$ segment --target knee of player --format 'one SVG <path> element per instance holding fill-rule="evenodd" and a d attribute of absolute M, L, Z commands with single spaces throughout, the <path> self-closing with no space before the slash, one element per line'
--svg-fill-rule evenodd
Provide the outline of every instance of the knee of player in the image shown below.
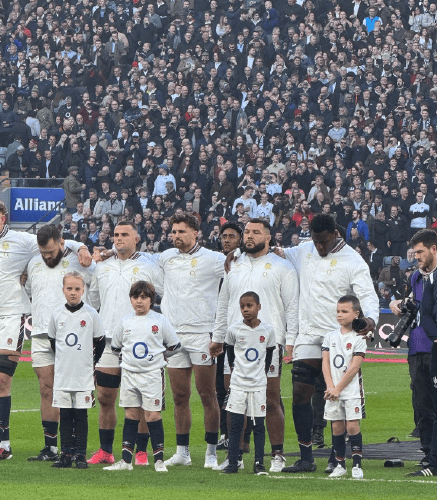
<path fill-rule="evenodd" d="M 40 394 L 42 399 L 51 399 L 53 396 L 53 384 L 49 384 L 45 383 L 40 385 Z"/>
<path fill-rule="evenodd" d="M 190 392 L 180 391 L 174 391 L 173 394 L 174 405 L 177 406 L 188 406 L 189 404 L 190 396 Z"/>
<path fill-rule="evenodd" d="M 11 376 L 4 373 L 0 373 L 0 395 L 1 397 L 8 396 L 10 392 L 11 382 L 12 378 Z"/>
<path fill-rule="evenodd" d="M 360 421 L 358 420 L 347 421 L 347 431 L 349 435 L 355 435 L 359 433 L 360 431 Z"/>
<path fill-rule="evenodd" d="M 106 409 L 115 407 L 115 402 L 117 394 L 117 391 L 115 394 L 115 398 L 114 395 L 106 391 L 99 391 L 98 395 L 98 399 L 100 407 Z"/>
<path fill-rule="evenodd" d="M 307 384 L 303 384 L 298 382 L 293 384 L 293 404 L 306 404 L 310 402 L 311 400 L 311 394 L 308 390 L 308 388 Z"/>
<path fill-rule="evenodd" d="M 199 395 L 201 399 L 203 406 L 212 406 L 216 404 L 218 404 L 217 399 L 216 392 L 211 390 L 203 389 L 199 391 Z"/>

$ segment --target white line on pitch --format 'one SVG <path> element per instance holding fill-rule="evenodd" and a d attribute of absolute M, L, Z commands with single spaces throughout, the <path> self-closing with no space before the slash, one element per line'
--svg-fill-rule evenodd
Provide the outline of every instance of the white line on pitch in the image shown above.
<path fill-rule="evenodd" d="M 271 479 L 295 479 L 318 480 L 336 481 L 339 480 L 343 481 L 366 482 L 383 482 L 406 483 L 416 483 L 435 484 L 435 481 L 431 481 L 410 479 L 403 479 L 399 480 L 391 479 L 372 479 L 364 478 L 359 480 L 351 478 L 331 478 L 327 477 L 325 478 L 321 477 L 307 476 L 297 476 L 292 474 L 289 476 L 277 476 L 269 475 L 268 477 Z"/>
<path fill-rule="evenodd" d="M 20 410 L 11 410 L 11 413 L 28 412 L 37 412 L 41 410 L 39 409 L 22 409 Z"/>

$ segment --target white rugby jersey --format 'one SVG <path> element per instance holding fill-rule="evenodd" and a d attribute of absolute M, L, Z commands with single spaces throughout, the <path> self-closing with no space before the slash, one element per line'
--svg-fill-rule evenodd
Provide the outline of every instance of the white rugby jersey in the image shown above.
<path fill-rule="evenodd" d="M 51 317 L 48 330 L 48 337 L 56 340 L 54 375 L 54 390 L 69 391 L 83 391 L 94 390 L 93 338 L 98 338 L 104 335 L 103 327 L 99 316 L 96 310 L 86 304 L 74 312 L 68 311 L 65 304 L 55 309 Z"/>
<path fill-rule="evenodd" d="M 260 296 L 261 309 L 258 314 L 258 318 L 263 322 L 272 325 L 275 331 L 277 344 L 288 345 L 288 339 L 297 334 L 298 328 L 299 288 L 297 275 L 292 265 L 284 259 L 272 253 L 256 258 L 251 257 L 244 252 L 236 262 L 232 263 L 230 272 L 225 276 L 219 297 L 216 320 L 213 332 L 213 341 L 223 343 L 228 326 L 240 321 L 241 315 L 239 301 L 242 294 L 249 291 L 256 292 Z"/>
<path fill-rule="evenodd" d="M 162 296 L 162 291 L 160 283 L 160 271 L 158 266 L 149 259 L 143 257 L 136 251 L 129 259 L 123 260 L 119 259 L 118 256 L 113 256 L 103 262 L 99 262 L 96 266 L 90 287 L 89 298 L 90 304 L 96 309 L 100 309 L 100 314 L 105 331 L 106 338 L 112 338 L 113 330 L 122 317 L 133 312 L 129 296 L 129 292 L 132 284 L 138 281 L 143 280 L 153 284 L 157 292 Z"/>
<path fill-rule="evenodd" d="M 150 310 L 145 316 L 138 316 L 134 312 L 123 317 L 121 321 L 117 324 L 112 337 L 111 346 L 116 349 L 121 349 L 122 358 L 121 367 L 130 371 L 139 373 L 151 371 L 163 368 L 167 364 L 164 358 L 164 351 L 169 347 L 176 346 L 180 342 L 173 327 L 170 322 L 165 316 L 154 311 Z"/>
<path fill-rule="evenodd" d="M 39 255 L 39 250 L 36 235 L 10 230 L 6 224 L 0 234 L 0 316 L 29 314 L 31 310 L 29 298 L 24 288 L 20 283 L 20 276 L 25 270 L 28 263 L 34 256 Z M 70 248 L 77 251 L 83 244 L 71 240 L 65 245 Z"/>
<path fill-rule="evenodd" d="M 284 249 L 286 258 L 293 263 L 299 277 L 300 293 L 299 324 L 299 334 L 322 336 L 338 327 L 336 316 L 337 301 L 343 296 L 350 294 L 355 295 L 359 300 L 365 317 L 370 317 L 378 324 L 379 312 L 379 301 L 372 282 L 368 266 L 360 255 L 341 239 L 334 249 L 325 258 L 319 255 L 312 241 L 300 244 L 296 247 Z M 290 346 L 295 344 L 295 338 L 288 342 Z"/>
<path fill-rule="evenodd" d="M 274 328 L 269 324 L 261 322 L 257 327 L 252 328 L 241 321 L 230 326 L 225 337 L 225 342 L 230 345 L 234 346 L 235 359 L 229 387 L 249 392 L 265 390 L 267 383 L 267 377 L 265 369 L 265 360 L 267 348 L 276 347 L 276 338 Z"/>
<path fill-rule="evenodd" d="M 66 273 L 75 271 L 79 272 L 88 286 L 91 283 L 92 275 L 95 265 L 94 261 L 89 268 L 82 267 L 77 256 L 69 249 L 65 247 L 62 259 L 54 269 L 47 266 L 40 254 L 32 258 L 27 269 L 28 278 L 26 284 L 26 290 L 32 298 L 31 308 L 32 316 L 32 336 L 47 334 L 51 314 L 54 309 L 65 303 L 65 297 L 63 291 L 63 279 Z M 82 300 L 87 303 L 87 286 L 85 290 Z"/>
<path fill-rule="evenodd" d="M 208 333 L 212 331 L 216 311 L 218 294 L 220 281 L 224 274 L 224 264 L 225 258 L 223 254 L 206 249 L 197 244 L 189 253 L 183 253 L 174 248 L 164 251 L 160 256 L 159 263 L 163 272 L 164 286 L 164 292 L 161 304 L 162 311 L 178 333 Z"/>
<path fill-rule="evenodd" d="M 346 372 L 350 365 L 354 356 L 358 355 L 364 357 L 366 352 L 366 341 L 364 337 L 359 335 L 354 331 L 344 334 L 341 333 L 340 328 L 327 333 L 322 344 L 322 351 L 328 351 L 330 356 L 330 365 L 331 375 L 334 385 L 337 386 L 343 376 Z M 345 389 L 340 393 L 339 400 L 345 400 L 359 398 L 364 398 L 363 387 L 362 383 L 361 370 L 359 371 Z"/>

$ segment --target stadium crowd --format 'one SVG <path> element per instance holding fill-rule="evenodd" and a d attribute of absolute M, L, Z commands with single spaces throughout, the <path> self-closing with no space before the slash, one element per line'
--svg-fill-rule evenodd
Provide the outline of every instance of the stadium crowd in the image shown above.
<path fill-rule="evenodd" d="M 382 305 L 397 292 L 407 267 L 391 262 L 381 277 L 385 256 L 407 257 L 408 239 L 421 228 L 437 226 L 436 203 L 437 180 L 436 113 L 437 99 L 436 4 L 428 0 L 417 1 L 257 0 L 127 0 L 69 1 L 16 0 L 4 5 L 0 30 L 0 145 L 7 160 L 1 169 L 18 185 L 53 187 L 63 184 L 69 215 L 63 224 L 64 234 L 86 243 L 90 250 L 96 244 L 111 247 L 114 224 L 119 220 L 133 220 L 139 229 L 142 250 L 153 253 L 172 247 L 168 218 L 179 210 L 195 213 L 201 222 L 200 244 L 219 250 L 219 228 L 224 219 L 245 223 L 252 217 L 265 217 L 271 223 L 274 246 L 294 246 L 309 236 L 309 223 L 316 212 L 331 213 L 345 230 L 347 241 L 368 261 L 374 281 L 380 283 Z"/>

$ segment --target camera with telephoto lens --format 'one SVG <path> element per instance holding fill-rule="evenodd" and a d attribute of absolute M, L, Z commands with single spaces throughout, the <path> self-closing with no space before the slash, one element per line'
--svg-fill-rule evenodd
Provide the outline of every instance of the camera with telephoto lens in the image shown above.
<path fill-rule="evenodd" d="M 403 315 L 396 325 L 392 333 L 387 337 L 387 341 L 389 342 L 392 347 L 398 347 L 404 334 L 410 329 L 415 321 L 420 307 L 420 303 L 413 299 L 409 299 L 400 303 L 399 308 Z"/>

